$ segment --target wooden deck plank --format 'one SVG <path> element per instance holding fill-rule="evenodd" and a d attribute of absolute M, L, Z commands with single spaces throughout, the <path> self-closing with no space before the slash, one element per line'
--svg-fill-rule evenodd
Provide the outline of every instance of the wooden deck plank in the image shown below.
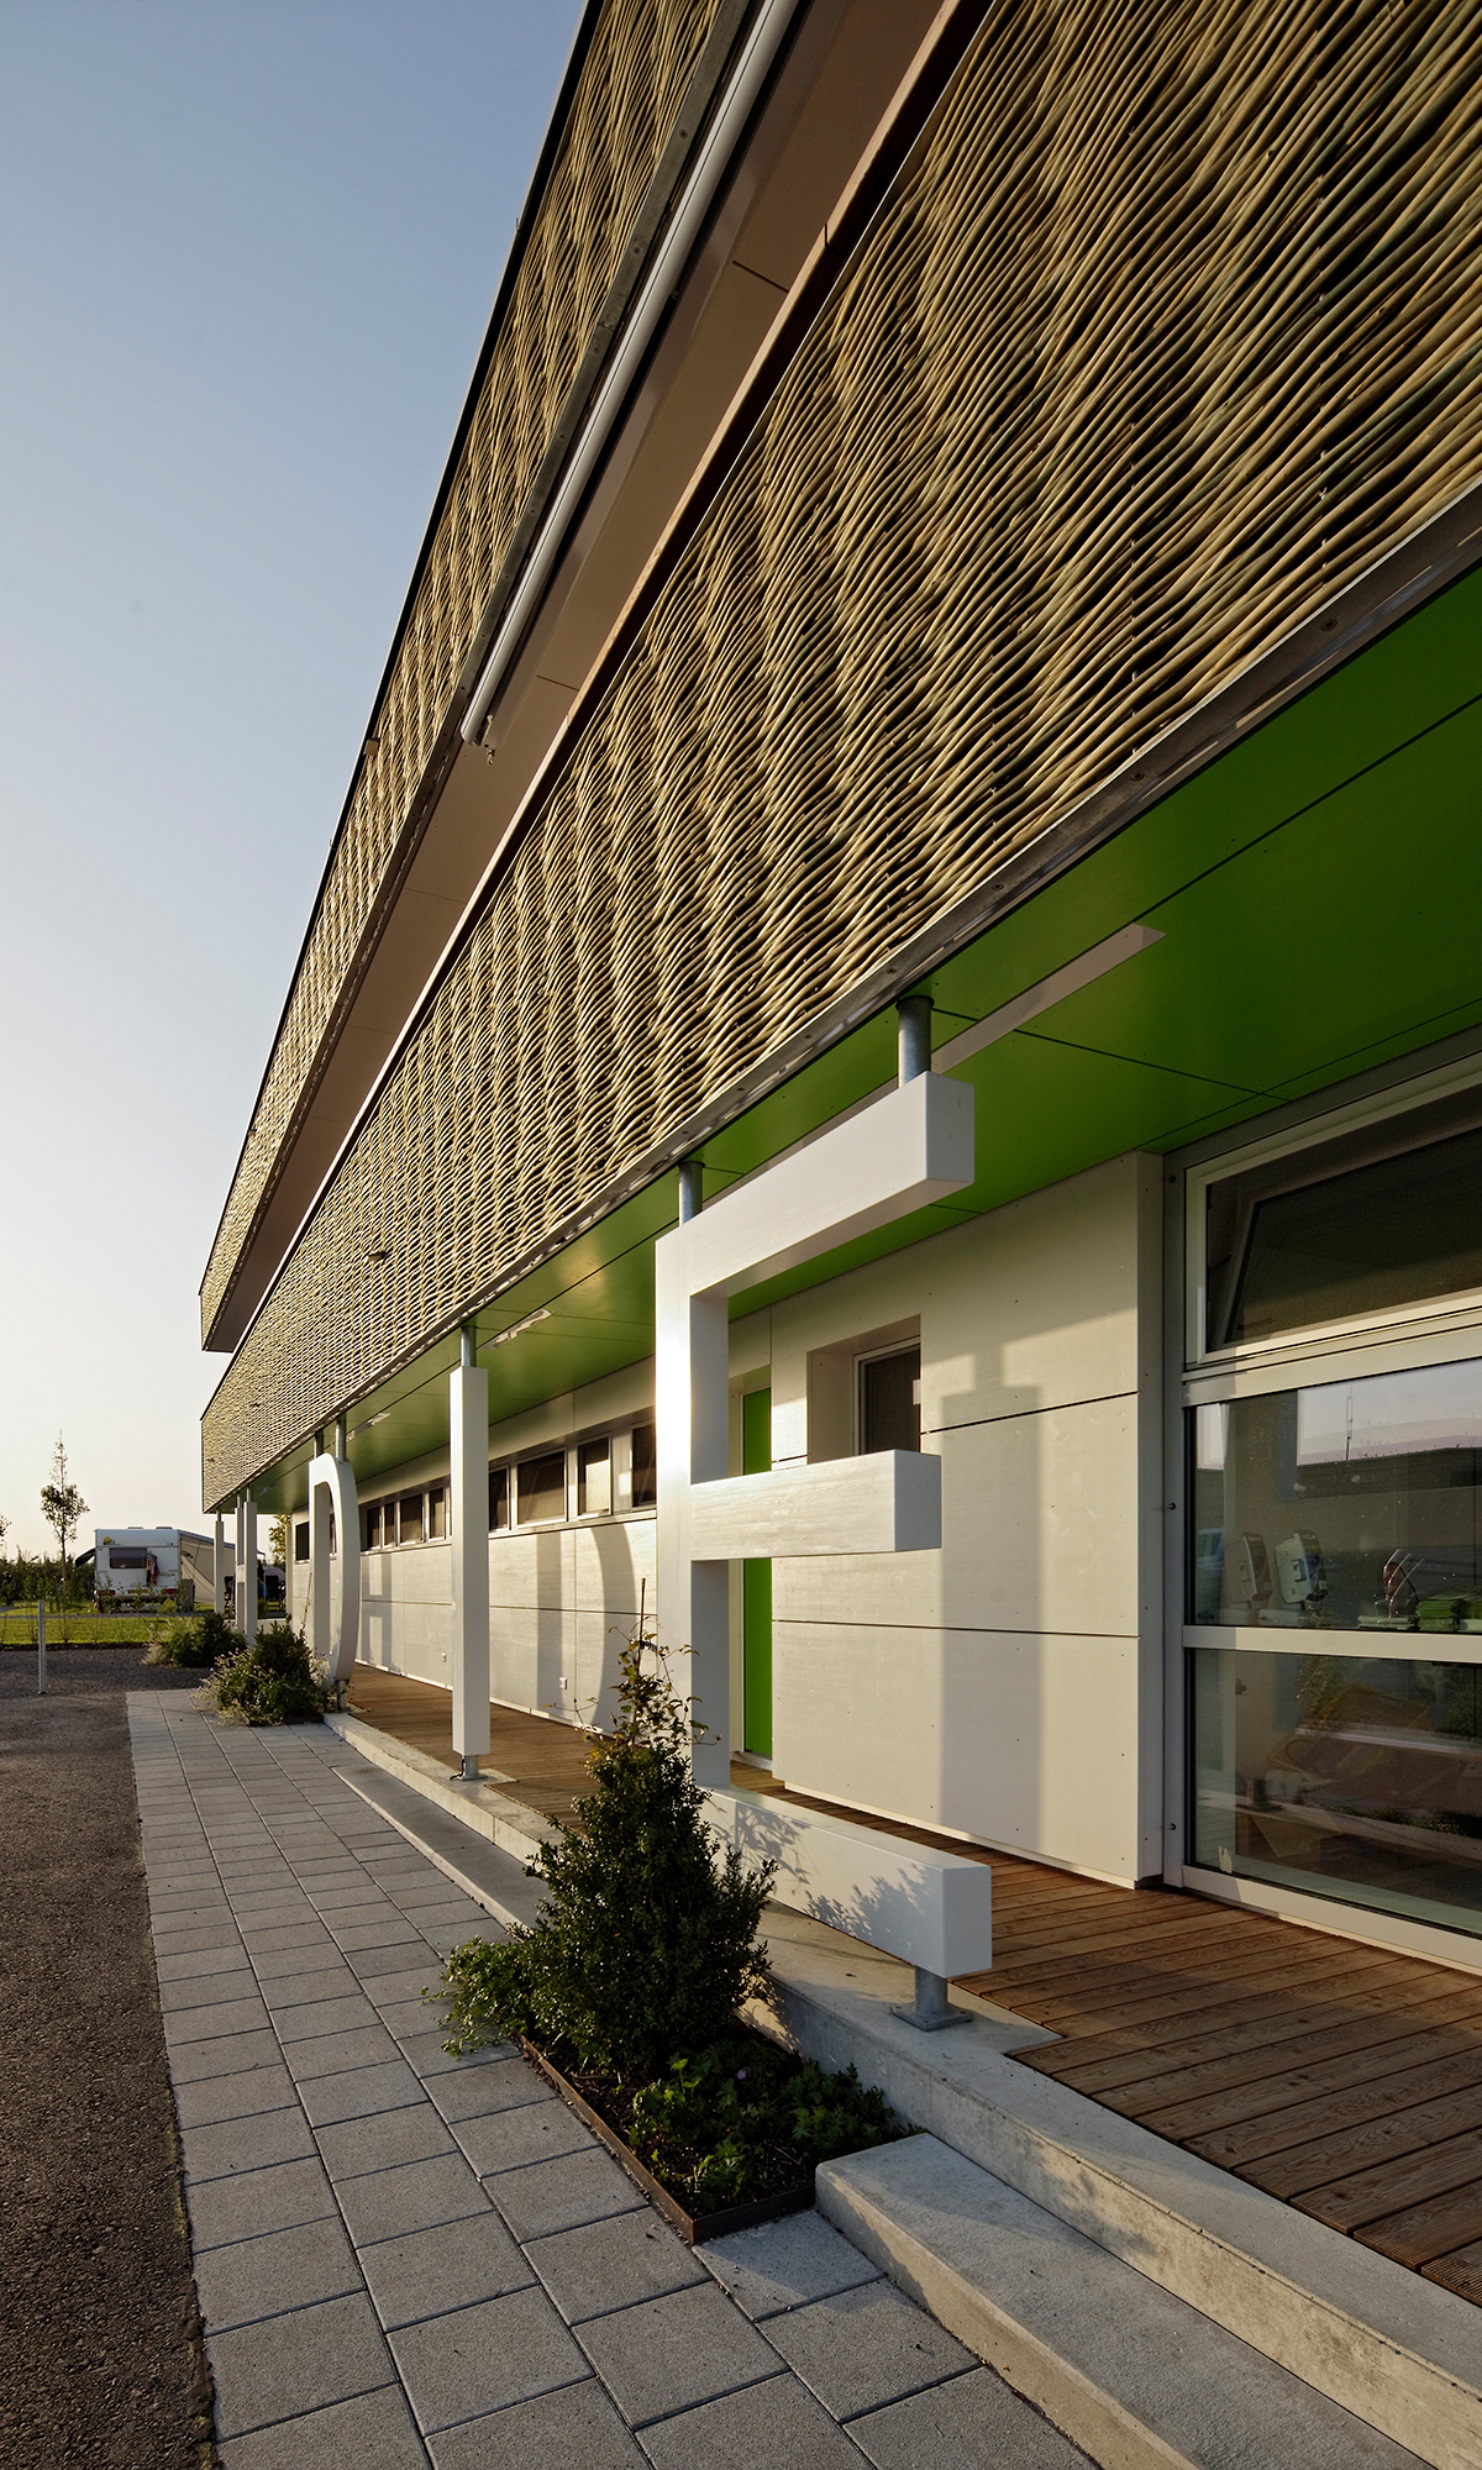
<path fill-rule="evenodd" d="M 1373 2038 L 1358 2036 L 1347 2050 L 1335 2050 L 1319 2036 L 1310 2050 L 1272 2074 L 1257 2066 L 1222 2084 L 1212 2084 L 1149 2115 L 1145 2122 L 1174 2141 L 1184 2142 L 1224 2127 L 1266 2115 L 1296 2099 L 1316 2098 L 1324 2090 L 1344 2090 L 1397 2066 L 1427 2063 L 1477 2047 L 1476 2029 L 1468 2020 L 1458 2024 L 1437 2010 L 1423 2015 L 1389 2019 Z"/>
<path fill-rule="evenodd" d="M 1122 2042 L 1093 2039 L 1046 2046 L 1035 2053 L 1036 2064 L 1087 2092 L 1109 2093 L 1127 2084 L 1148 2084 L 1210 2062 L 1237 2060 L 1323 2028 L 1340 2033 L 1352 2025 L 1382 2017 L 1386 2010 L 1363 1994 L 1376 1986 L 1370 1974 L 1363 1970 L 1335 1985 L 1331 1992 L 1303 1998 L 1292 1993 L 1254 2008 L 1237 2007 L 1234 2020 L 1170 2040 L 1129 2048 Z"/>
<path fill-rule="evenodd" d="M 1187 2042 L 1227 2029 L 1238 2029 L 1284 2013 L 1294 2004 L 1330 2004 L 1336 2009 L 1373 2004 L 1376 1991 L 1383 1995 L 1388 1985 L 1354 1963 L 1325 1970 L 1303 1962 L 1291 1962 L 1247 1980 L 1226 1981 L 1218 1989 L 1203 1987 L 1184 1996 L 1169 1992 L 1163 1999 L 1129 2003 L 1120 2022 L 1116 2011 L 1095 2010 L 1076 2016 L 1076 2047 L 1082 2061 L 1150 2050 L 1177 2050 Z M 1050 2023 L 1055 2012 L 1036 2000 L 1034 2020 Z M 1067 2004 L 1062 2021 L 1068 2025 L 1075 2010 Z"/>
<path fill-rule="evenodd" d="M 1136 2087 L 1115 2089 L 1099 2097 L 1123 2114 L 1136 2116 L 1178 2142 L 1189 2131 L 1184 2116 L 1193 2098 L 1265 2080 L 1275 2067 L 1284 2074 L 1305 2060 L 1332 2061 L 1362 2051 L 1376 2051 L 1422 2025 L 1457 2020 L 1443 1999 L 1427 2004 L 1417 2019 L 1413 2011 L 1402 2017 L 1375 2011 L 1371 2017 L 1335 2032 L 1330 2024 L 1264 2049 L 1249 2050 L 1240 2058 L 1210 2061 Z M 1463 2011 L 1470 2017 L 1470 1998 Z M 1026 2063 L 1037 2054 L 1025 2053 Z"/>
<path fill-rule="evenodd" d="M 1245 2165 L 1238 2174 L 1288 2201 L 1429 2150 L 1462 2133 L 1482 2131 L 1482 2082 L 1465 2089 L 1380 2116 L 1352 2128 L 1334 2130 L 1282 2152 Z"/>
<path fill-rule="evenodd" d="M 1295 2207 L 1339 2230 L 1352 2231 L 1482 2181 L 1482 2133 L 1474 2129 L 1451 2138 L 1304 2190 L 1291 2198 Z"/>
<path fill-rule="evenodd" d="M 1345 2091 L 1330 2091 L 1266 2111 L 1240 2123 L 1183 2138 L 1191 2150 L 1225 2168 L 1243 2173 L 1244 2165 L 1381 2118 L 1390 2112 L 1403 2117 L 1407 2107 L 1482 2084 L 1482 2035 L 1462 2035 L 1462 2044 L 1452 2056 L 1399 2064 L 1393 2073 L 1384 2073 L 1381 2056 L 1360 2083 Z"/>
<path fill-rule="evenodd" d="M 1475 2304 L 1482 2304 L 1482 2241 L 1443 2255 L 1425 2264 L 1421 2269 L 1426 2278 L 1434 2280 Z"/>
<path fill-rule="evenodd" d="M 1356 2240 L 1417 2271 L 1430 2262 L 1482 2237 L 1482 2178 L 1353 2232 Z"/>

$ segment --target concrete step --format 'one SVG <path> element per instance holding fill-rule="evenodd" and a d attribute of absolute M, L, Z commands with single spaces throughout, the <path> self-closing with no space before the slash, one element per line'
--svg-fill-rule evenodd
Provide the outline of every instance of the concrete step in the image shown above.
<path fill-rule="evenodd" d="M 818 2172 L 818 2208 L 901 2287 L 1039 2408 L 1104 2470 L 1329 2470 L 1418 2470 L 1418 2457 L 1216 2325 L 1089 2239 L 928 2134 L 825 2165 Z"/>
<path fill-rule="evenodd" d="M 782 2025 L 795 2043 L 826 2066 L 854 2063 L 903 2116 L 997 2183 L 1162 2291 L 1437 2470 L 1482 2470 L 1482 2310 L 1005 2055 L 1005 2031 L 973 2018 L 949 2031 L 925 2036 L 890 2011 L 900 1995 L 900 1968 L 846 1937 L 774 1908 L 767 1929 Z M 1287 2456 L 1266 2452 L 1265 2463 L 1284 2466 Z"/>
<path fill-rule="evenodd" d="M 366 1768 L 356 1761 L 338 1769 L 345 1783 L 442 1872 L 505 1927 L 531 1925 L 545 1891 L 539 1881 L 527 1875 L 523 1859 L 480 1837 L 461 1816 L 447 1813 L 420 1791 L 393 1775 Z"/>
<path fill-rule="evenodd" d="M 350 1713 L 330 1710 L 324 1721 L 364 1758 L 523 1863 L 531 1858 L 554 1828 L 539 1812 L 499 1791 L 497 1783 L 486 1779 L 468 1784 L 450 1770 L 447 1763 L 413 1747 Z"/>

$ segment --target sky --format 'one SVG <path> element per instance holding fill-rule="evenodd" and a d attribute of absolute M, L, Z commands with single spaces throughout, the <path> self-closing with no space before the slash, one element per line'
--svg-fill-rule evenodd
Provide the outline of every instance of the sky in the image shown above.
<path fill-rule="evenodd" d="M 0 0 L 0 1358 L 0 1504 L 11 1552 L 48 1543 L 37 1500 L 60 1432 L 94 1524 L 202 1524 L 198 1417 L 227 1360 L 200 1352 L 197 1287 L 579 12 L 570 0 Z"/>

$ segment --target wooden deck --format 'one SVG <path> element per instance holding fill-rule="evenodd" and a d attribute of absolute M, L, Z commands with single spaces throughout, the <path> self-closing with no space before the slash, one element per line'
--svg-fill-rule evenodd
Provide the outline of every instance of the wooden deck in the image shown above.
<path fill-rule="evenodd" d="M 980 1853 L 994 1871 L 994 1966 L 963 1984 L 1062 2036 L 1017 2058 L 1469 2299 L 1482 2305 L 1482 1977 L 1382 1951 L 1184 1893 L 1112 1888 L 999 1853 Z M 584 1786 L 585 1736 L 574 1728 L 495 1707 L 489 1773 L 510 1796 L 561 1819 Z M 447 1692 L 358 1667 L 349 1691 L 352 1710 L 406 1741 L 452 1761 L 450 1703 Z M 953 1851 L 974 1853 L 960 1842 L 853 1813 L 835 1813 Z M 736 1780 L 822 1810 L 754 1768 L 737 1766 Z"/>

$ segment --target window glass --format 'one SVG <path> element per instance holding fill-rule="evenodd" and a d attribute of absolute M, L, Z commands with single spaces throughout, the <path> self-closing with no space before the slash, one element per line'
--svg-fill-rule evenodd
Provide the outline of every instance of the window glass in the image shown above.
<path fill-rule="evenodd" d="M 1482 1125 L 1456 1129 L 1458 1117 L 1479 1112 L 1475 1090 L 1215 1182 L 1207 1195 L 1207 1345 L 1217 1347 L 1272 1338 L 1290 1329 L 1401 1307 L 1482 1285 Z"/>
<path fill-rule="evenodd" d="M 884 1450 L 919 1450 L 921 1435 L 920 1412 L 920 1346 L 915 1346 L 864 1360 L 859 1367 L 859 1408 L 860 1450 L 867 1453 Z"/>
<path fill-rule="evenodd" d="M 296 1562 L 305 1563 L 310 1559 L 310 1530 L 308 1521 L 296 1522 L 294 1529 L 294 1557 Z"/>
<path fill-rule="evenodd" d="M 509 1524 L 509 1470 L 500 1466 L 489 1470 L 489 1523 L 491 1530 L 506 1529 Z"/>
<path fill-rule="evenodd" d="M 521 1462 L 516 1471 L 516 1517 L 521 1524 L 565 1518 L 566 1514 L 566 1463 L 563 1449 Z"/>
<path fill-rule="evenodd" d="M 655 1506 L 657 1498 L 656 1453 L 656 1427 L 652 1422 L 633 1426 L 631 1438 L 632 1504 L 634 1508 Z"/>
<path fill-rule="evenodd" d="M 427 1498 L 427 1531 L 430 1538 L 442 1538 L 446 1532 L 445 1491 L 441 1485 L 430 1489 Z"/>
<path fill-rule="evenodd" d="M 366 1549 L 376 1549 L 382 1544 L 384 1504 L 374 1503 L 366 1508 L 364 1519 L 364 1535 Z"/>
<path fill-rule="evenodd" d="M 398 1507 L 399 1542 L 404 1544 L 423 1540 L 424 1499 L 421 1492 L 415 1492 L 401 1497 Z"/>
<path fill-rule="evenodd" d="M 580 1446 L 578 1456 L 578 1515 L 591 1516 L 611 1514 L 612 1506 L 612 1475 L 610 1442 L 606 1438 Z"/>
<path fill-rule="evenodd" d="M 1198 1623 L 1283 1628 L 1450 1633 L 1482 1631 L 1482 1528 L 1479 1524 L 1479 1475 L 1482 1471 L 1482 1359 L 1305 1387 L 1193 1410 L 1191 1617 Z"/>
<path fill-rule="evenodd" d="M 1443 1926 L 1482 1933 L 1482 1669 L 1474 1665 L 1200 1648 L 1194 1655 L 1195 1763 L 1193 1836 L 1195 1865 L 1393 1912 Z"/>

